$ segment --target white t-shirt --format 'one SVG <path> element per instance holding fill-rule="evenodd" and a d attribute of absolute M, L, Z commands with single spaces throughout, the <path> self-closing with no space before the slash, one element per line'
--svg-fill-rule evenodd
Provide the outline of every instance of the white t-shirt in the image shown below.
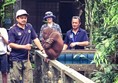
<path fill-rule="evenodd" d="M 0 38 L 0 55 L 7 53 L 7 44 L 5 43 L 4 42 L 3 38 L 1 36 Z M 6 29 L 4 28 L 0 28 L 0 33 L 8 42 L 8 34 Z"/>

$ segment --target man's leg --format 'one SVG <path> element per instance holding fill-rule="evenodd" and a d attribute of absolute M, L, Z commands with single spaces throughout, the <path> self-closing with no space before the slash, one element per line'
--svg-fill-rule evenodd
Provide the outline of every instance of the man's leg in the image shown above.
<path fill-rule="evenodd" d="M 10 69 L 10 77 L 11 83 L 21 83 L 22 79 L 21 70 L 22 72 L 22 67 L 21 62 L 13 61 L 13 68 Z"/>
<path fill-rule="evenodd" d="M 2 81 L 3 83 L 7 83 L 7 73 L 2 73 Z"/>
<path fill-rule="evenodd" d="M 32 67 L 30 61 L 25 61 L 27 62 L 24 62 L 25 69 L 24 74 L 24 83 L 33 83 L 33 72 Z"/>
<path fill-rule="evenodd" d="M 8 71 L 8 67 L 7 54 L 3 54 L 2 56 L 1 54 L 1 67 L 2 77 L 2 81 L 3 83 L 7 83 L 7 77 Z"/>

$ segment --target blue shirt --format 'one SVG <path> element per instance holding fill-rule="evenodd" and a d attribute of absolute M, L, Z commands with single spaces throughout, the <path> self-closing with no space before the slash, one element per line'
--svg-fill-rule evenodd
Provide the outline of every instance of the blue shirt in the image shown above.
<path fill-rule="evenodd" d="M 80 28 L 79 29 L 78 31 L 75 35 L 72 30 L 72 29 L 68 31 L 67 32 L 65 37 L 64 44 L 67 44 L 68 45 L 68 49 L 72 49 L 70 46 L 71 43 L 74 42 L 79 42 L 88 41 L 88 38 L 87 33 L 84 29 Z M 76 49 L 84 49 L 84 46 L 81 46 L 77 45 L 73 48 Z"/>
<path fill-rule="evenodd" d="M 33 28 L 31 24 L 27 23 L 25 27 L 25 29 L 20 28 L 16 25 L 13 26 L 9 31 L 9 43 L 15 43 L 21 45 L 31 44 L 32 43 L 32 39 L 33 41 L 36 37 L 37 39 L 37 35 Z M 10 55 L 13 61 L 14 60 L 27 60 L 28 56 L 28 50 L 22 49 L 18 49 L 12 48 L 12 50 L 10 54 Z"/>

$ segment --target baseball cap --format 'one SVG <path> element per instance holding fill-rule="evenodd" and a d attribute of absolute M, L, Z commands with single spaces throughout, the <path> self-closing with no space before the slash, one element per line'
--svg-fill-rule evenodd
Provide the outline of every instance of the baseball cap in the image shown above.
<path fill-rule="evenodd" d="M 25 11 L 27 10 L 21 9 L 17 11 L 16 14 L 16 19 L 18 16 L 25 15 L 30 15 Z"/>

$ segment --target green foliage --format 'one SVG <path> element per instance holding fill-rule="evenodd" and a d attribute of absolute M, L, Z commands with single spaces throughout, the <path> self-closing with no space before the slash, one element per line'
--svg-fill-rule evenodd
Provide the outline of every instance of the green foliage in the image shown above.
<path fill-rule="evenodd" d="M 114 70 L 114 66 L 116 66 L 118 68 L 117 64 L 113 64 L 112 57 L 116 57 L 116 54 L 118 50 L 118 0 L 85 0 L 86 4 L 86 23 L 87 27 L 89 24 L 89 28 L 91 32 L 90 35 L 91 35 L 90 39 L 92 39 L 92 42 L 95 46 L 96 44 L 96 51 L 94 59 L 94 62 L 100 67 L 99 71 L 96 72 L 95 71 L 92 79 L 97 83 L 118 83 L 118 73 L 116 71 L 118 70 Z"/>
<path fill-rule="evenodd" d="M 93 42 L 96 46 L 97 51 L 96 52 L 95 57 L 94 59 L 97 64 L 106 63 L 106 65 L 108 61 L 109 62 L 108 58 L 107 57 L 112 55 L 116 53 L 118 44 L 118 17 L 117 19 L 118 15 L 118 11 L 115 10 L 118 10 L 118 1 L 116 0 L 103 0 L 100 2 L 97 1 L 97 0 L 94 2 L 96 2 L 95 6 L 98 6 L 93 10 L 96 10 L 94 14 L 95 19 L 94 20 L 94 24 L 97 28 L 98 26 L 98 28 L 94 30 L 93 35 Z M 99 23 L 99 25 L 96 24 Z"/>
<path fill-rule="evenodd" d="M 116 83 L 118 82 L 114 82 L 114 77 L 116 81 L 117 79 L 118 73 L 115 71 L 114 71 L 116 67 L 117 66 L 113 64 L 109 64 L 105 65 L 107 64 L 102 64 L 99 70 L 100 71 L 94 72 L 91 74 L 93 78 L 91 79 L 96 83 L 114 83 L 112 82 Z"/>
<path fill-rule="evenodd" d="M 117 50 L 118 40 L 118 29 L 117 31 L 118 27 L 116 28 L 115 26 L 115 29 L 111 28 L 113 29 L 109 28 L 101 34 L 99 33 L 95 33 L 96 36 L 94 36 L 95 38 L 94 37 L 95 40 L 93 41 L 98 41 L 94 43 L 96 43 L 96 47 L 97 51 L 96 51 L 94 59 L 97 64 L 98 65 L 102 63 L 106 63 L 107 64 L 109 60 L 107 57 L 109 56 L 113 56 L 113 54 L 115 54 Z"/>
<path fill-rule="evenodd" d="M 114 83 L 118 83 L 118 75 L 113 79 L 115 80 Z"/>
<path fill-rule="evenodd" d="M 5 0 L 5 3 L 0 4 L 0 17 L 2 18 L 1 21 L 2 19 L 1 25 L 4 21 L 5 17 L 5 11 L 5 7 L 11 4 L 13 4 L 17 1 L 15 0 Z M 6 14 L 7 16 L 11 16 L 8 14 Z"/>

